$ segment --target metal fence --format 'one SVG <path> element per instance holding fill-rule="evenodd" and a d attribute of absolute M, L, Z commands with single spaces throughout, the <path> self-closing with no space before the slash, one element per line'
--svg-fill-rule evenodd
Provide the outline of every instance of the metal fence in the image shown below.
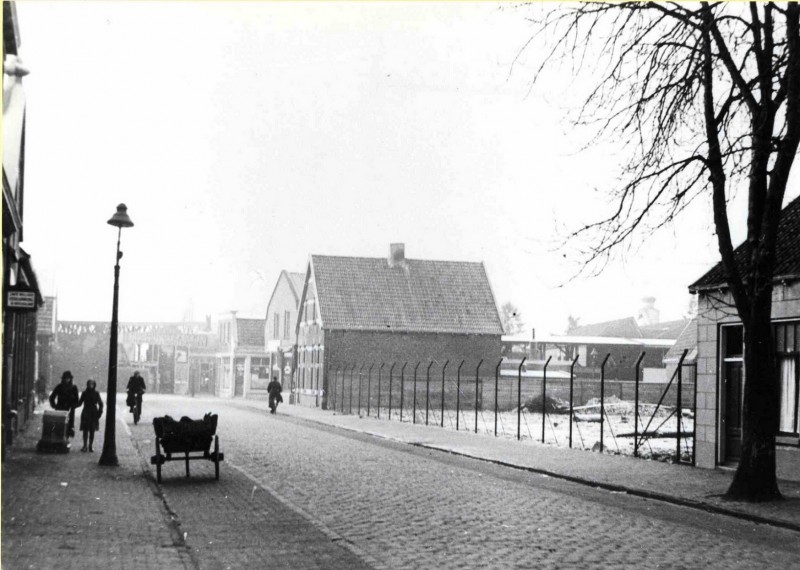
<path fill-rule="evenodd" d="M 640 381 L 643 352 L 635 364 L 635 381 L 606 379 L 606 365 L 611 355 L 607 354 L 600 365 L 600 379 L 578 377 L 576 373 L 577 358 L 554 372 L 550 360 L 527 367 L 525 357 L 510 370 L 508 360 L 480 361 L 475 368 L 466 369 L 465 362 L 437 361 L 358 363 L 333 364 L 328 370 L 327 408 L 336 412 L 440 427 L 572 447 L 694 464 L 695 364 L 684 364 L 685 351 L 668 382 L 648 383 Z"/>

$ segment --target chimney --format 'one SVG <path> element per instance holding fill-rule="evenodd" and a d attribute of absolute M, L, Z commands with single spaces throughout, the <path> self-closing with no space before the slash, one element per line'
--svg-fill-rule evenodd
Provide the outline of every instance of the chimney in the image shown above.
<path fill-rule="evenodd" d="M 389 252 L 388 263 L 389 267 L 401 266 L 405 264 L 404 247 L 404 243 L 391 243 Z"/>
<path fill-rule="evenodd" d="M 637 324 L 641 326 L 650 326 L 659 324 L 660 320 L 660 311 L 654 306 L 656 298 L 649 296 L 641 298 L 643 305 L 638 311 L 636 319 Z"/>

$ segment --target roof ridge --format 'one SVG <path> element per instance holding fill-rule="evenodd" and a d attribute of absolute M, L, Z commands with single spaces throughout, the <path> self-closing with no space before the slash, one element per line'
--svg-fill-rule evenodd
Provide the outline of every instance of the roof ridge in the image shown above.
<path fill-rule="evenodd" d="M 349 256 L 318 254 L 311 254 L 312 259 L 313 258 L 344 259 L 351 259 L 374 260 L 388 261 L 386 257 Z M 483 264 L 483 261 L 468 261 L 452 260 L 430 259 L 408 258 L 407 257 L 403 260 L 408 261 L 433 262 L 438 263 L 461 264 L 466 264 L 479 265 Z"/>

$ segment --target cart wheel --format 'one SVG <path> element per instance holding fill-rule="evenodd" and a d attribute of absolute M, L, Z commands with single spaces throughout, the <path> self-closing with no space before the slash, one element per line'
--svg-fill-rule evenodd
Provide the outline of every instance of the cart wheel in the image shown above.
<path fill-rule="evenodd" d="M 219 443 L 218 436 L 215 435 L 214 453 L 215 467 L 215 479 L 219 481 Z"/>
<path fill-rule="evenodd" d="M 161 483 L 161 479 L 162 461 L 161 462 L 162 457 L 160 451 L 160 444 L 158 436 L 155 441 L 156 449 L 156 459 L 157 481 L 159 483 Z"/>

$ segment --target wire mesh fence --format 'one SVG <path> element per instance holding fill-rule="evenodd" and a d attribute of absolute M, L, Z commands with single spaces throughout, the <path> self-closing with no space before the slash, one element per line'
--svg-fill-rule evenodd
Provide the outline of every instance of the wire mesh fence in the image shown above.
<path fill-rule="evenodd" d="M 540 362 L 485 360 L 467 369 L 465 362 L 433 361 L 336 364 L 329 368 L 325 401 L 328 409 L 341 413 L 424 425 L 576 448 L 694 464 L 695 364 L 685 363 L 685 352 L 667 380 L 658 382 L 644 382 L 640 376 L 641 356 L 637 363 L 634 381 L 605 378 L 605 359 L 599 368 L 600 378 L 587 378 L 576 371 L 576 361 L 552 366 L 550 360 Z"/>

